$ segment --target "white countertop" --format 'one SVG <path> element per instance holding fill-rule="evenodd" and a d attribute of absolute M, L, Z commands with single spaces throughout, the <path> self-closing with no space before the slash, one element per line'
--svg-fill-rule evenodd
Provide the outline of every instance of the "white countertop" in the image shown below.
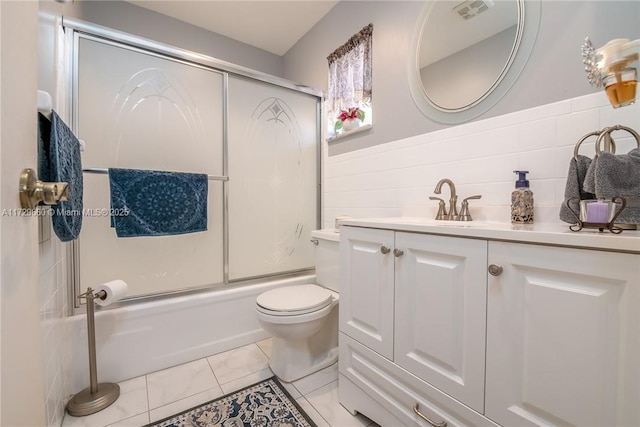
<path fill-rule="evenodd" d="M 477 221 L 440 221 L 418 217 L 392 217 L 390 218 L 379 218 L 345 219 L 340 221 L 342 225 L 402 231 L 485 239 L 526 243 L 532 243 L 623 252 L 640 253 L 640 231 L 634 230 L 626 230 L 619 234 L 614 234 L 606 230 L 600 233 L 598 229 L 583 229 L 575 233 L 569 229 L 569 224 L 557 223 L 545 223 L 525 225 L 518 225 L 501 222 Z"/>
<path fill-rule="evenodd" d="M 311 237 L 314 238 L 319 238 L 331 241 L 339 241 L 340 237 L 338 230 L 332 229 L 321 229 L 319 230 L 315 230 L 311 231 Z"/>

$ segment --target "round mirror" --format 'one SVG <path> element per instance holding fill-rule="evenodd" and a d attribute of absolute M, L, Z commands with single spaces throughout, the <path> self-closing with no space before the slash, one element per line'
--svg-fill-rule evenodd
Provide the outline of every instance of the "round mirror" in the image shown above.
<path fill-rule="evenodd" d="M 444 123 L 459 123 L 470 120 L 486 111 L 506 93 L 522 71 L 531 52 L 537 33 L 540 16 L 540 0 L 523 1 L 483 0 L 469 0 L 458 3 L 447 0 L 426 2 L 416 29 L 412 46 L 416 55 L 411 57 L 409 81 L 413 98 L 420 109 L 433 120 Z"/>

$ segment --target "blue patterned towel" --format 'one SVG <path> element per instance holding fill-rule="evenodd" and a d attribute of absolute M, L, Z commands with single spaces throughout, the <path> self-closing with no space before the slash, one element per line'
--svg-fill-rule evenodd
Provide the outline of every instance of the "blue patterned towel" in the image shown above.
<path fill-rule="evenodd" d="M 54 231 L 62 242 L 74 240 L 79 236 L 82 224 L 83 196 L 83 179 L 79 141 L 68 127 L 55 111 L 51 113 L 51 121 L 38 112 L 39 134 L 38 147 L 39 163 L 38 172 L 40 181 L 51 182 L 68 182 L 70 196 L 67 201 L 62 201 L 53 206 L 52 221 Z"/>
<path fill-rule="evenodd" d="M 118 237 L 156 236 L 185 234 L 207 230 L 207 213 L 208 175 L 202 174 L 110 168 L 109 174 L 111 193 L 112 224 Z"/>

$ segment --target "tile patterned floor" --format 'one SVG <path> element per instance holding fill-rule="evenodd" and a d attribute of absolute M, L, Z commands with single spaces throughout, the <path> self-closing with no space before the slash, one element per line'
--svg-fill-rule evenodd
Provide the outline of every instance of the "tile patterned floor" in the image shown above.
<path fill-rule="evenodd" d="M 84 417 L 73 417 L 67 414 L 63 421 L 63 427 L 79 426 L 94 427 L 138 427 L 193 407 L 272 376 L 268 363 L 271 345 L 271 338 L 259 342 L 136 378 L 120 382 L 121 395 L 117 401 L 109 407 L 97 413 Z M 338 363 L 285 386 L 290 394 L 319 427 L 378 427 L 375 423 L 360 415 L 353 416 L 338 403 Z"/>

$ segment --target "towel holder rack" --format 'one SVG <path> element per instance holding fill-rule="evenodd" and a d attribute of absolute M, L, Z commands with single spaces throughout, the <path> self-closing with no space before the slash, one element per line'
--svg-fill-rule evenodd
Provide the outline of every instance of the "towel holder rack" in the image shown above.
<path fill-rule="evenodd" d="M 51 114 L 53 110 L 53 104 L 51 95 L 47 91 L 37 90 L 37 106 L 38 112 L 45 116 L 47 119 L 51 120 Z M 84 151 L 86 144 L 84 140 L 79 139 L 80 147 L 80 151 Z"/>
<path fill-rule="evenodd" d="M 37 102 L 38 112 L 39 112 L 49 119 L 51 118 L 52 106 L 52 98 L 50 94 L 46 91 L 38 90 L 37 93 Z"/>
<path fill-rule="evenodd" d="M 602 135 L 606 133 L 605 146 L 605 150 L 615 154 L 616 148 L 615 142 L 608 131 L 611 128 L 603 128 L 605 129 L 593 131 L 583 136 L 576 144 L 574 148 L 574 154 L 573 156 L 575 160 L 578 160 L 578 154 L 580 145 L 591 136 L 598 136 L 598 140 Z"/>
<path fill-rule="evenodd" d="M 616 125 L 614 126 L 608 127 L 604 129 L 598 138 L 596 142 L 596 153 L 599 154 L 601 153 L 600 144 L 602 138 L 610 135 L 611 132 L 615 130 L 624 130 L 631 134 L 635 138 L 636 142 L 638 148 L 640 148 L 640 135 L 636 131 L 629 127 L 621 125 Z M 612 137 L 610 141 L 613 141 Z M 615 153 L 615 150 L 612 151 Z"/>
<path fill-rule="evenodd" d="M 108 169 L 106 168 L 86 168 L 82 171 L 86 173 L 99 174 L 108 174 Z M 229 181 L 229 177 L 227 176 L 222 176 L 208 175 L 208 180 Z"/>

